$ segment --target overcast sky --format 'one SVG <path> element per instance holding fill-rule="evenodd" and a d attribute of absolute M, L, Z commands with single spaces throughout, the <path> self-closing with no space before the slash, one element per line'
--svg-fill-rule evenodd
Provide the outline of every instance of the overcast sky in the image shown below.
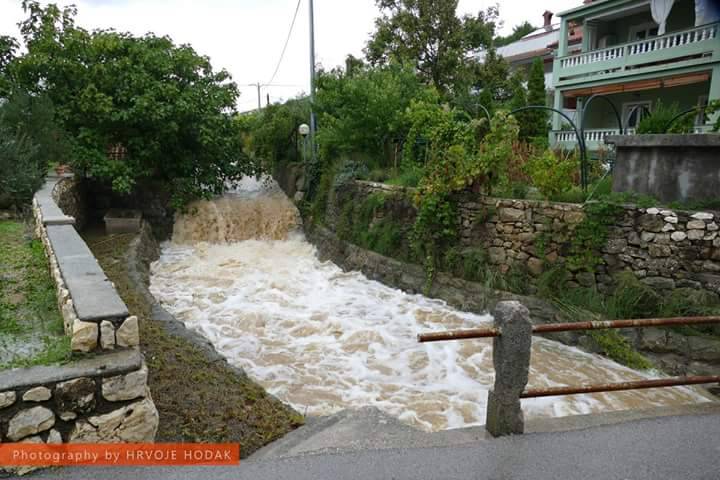
<path fill-rule="evenodd" d="M 169 36 L 177 43 L 190 43 L 199 53 L 210 56 L 214 69 L 226 68 L 240 86 L 242 94 L 238 106 L 240 110 L 249 110 L 257 105 L 256 89 L 243 84 L 269 81 L 277 64 L 298 0 L 79 0 L 72 2 L 60 0 L 59 4 L 75 3 L 79 8 L 77 23 L 86 29 L 111 28 L 140 35 L 149 32 Z M 347 54 L 361 55 L 378 13 L 374 0 L 315 0 L 316 60 L 327 69 L 342 64 Z M 308 91 L 309 72 L 308 23 L 308 0 L 301 0 L 300 9 L 285 57 L 273 83 L 289 86 L 264 87 L 262 91 L 263 105 L 268 92 L 273 103 Z M 545 9 L 558 12 L 580 5 L 583 0 L 546 0 L 541 2 L 524 0 L 460 0 L 460 13 L 474 13 L 496 3 L 500 3 L 500 16 L 504 23 L 502 33 L 509 33 L 515 25 L 527 20 L 539 27 L 542 23 L 542 14 Z M 19 0 L 0 0 L 0 34 L 20 36 L 16 24 L 24 17 Z"/>

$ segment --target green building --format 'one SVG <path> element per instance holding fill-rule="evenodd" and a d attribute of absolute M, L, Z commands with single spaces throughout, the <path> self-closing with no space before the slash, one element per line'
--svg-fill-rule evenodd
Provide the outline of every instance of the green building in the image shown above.
<path fill-rule="evenodd" d="M 720 98 L 720 0 L 596 0 L 560 14 L 559 39 L 552 66 L 553 105 L 556 109 L 579 112 L 575 117 L 579 124 L 583 104 L 594 94 L 606 95 L 620 112 L 623 128 L 631 132 L 643 116 L 651 112 L 660 99 L 665 105 L 675 103 L 685 110 Z M 606 135 L 619 133 L 618 122 L 611 106 L 597 98 L 586 111 L 584 123 L 586 144 L 590 150 L 601 146 Z M 574 132 L 568 128 L 560 116 L 554 115 L 551 143 L 572 149 L 577 141 Z M 574 30 L 582 30 L 582 42 L 580 52 L 570 52 Z M 700 134 L 708 129 L 702 116 L 697 116 L 695 131 Z"/>

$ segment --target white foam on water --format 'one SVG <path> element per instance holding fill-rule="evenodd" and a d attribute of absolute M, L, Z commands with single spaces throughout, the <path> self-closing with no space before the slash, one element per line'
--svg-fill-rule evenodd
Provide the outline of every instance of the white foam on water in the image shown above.
<path fill-rule="evenodd" d="M 284 237 L 271 224 L 296 221 L 287 211 L 268 224 L 266 219 L 247 217 L 241 221 L 266 226 L 249 228 L 256 237 L 248 240 L 239 228 L 229 227 L 232 235 L 217 235 L 215 230 L 207 227 L 207 218 L 185 219 L 183 240 L 192 244 L 164 243 L 160 259 L 152 265 L 151 291 L 168 310 L 191 329 L 204 334 L 231 363 L 246 370 L 270 392 L 309 416 L 330 414 L 344 408 L 373 405 L 403 421 L 429 431 L 484 424 L 488 388 L 493 384 L 492 349 L 489 339 L 423 344 L 416 343 L 417 333 L 475 327 L 492 323 L 492 317 L 458 311 L 439 301 L 389 288 L 356 272 L 346 273 L 332 263 L 318 260 L 314 247 L 289 226 Z M 537 336 L 533 341 L 529 387 L 540 387 L 611 382 L 657 377 L 657 372 L 637 372 L 606 359 Z M 523 407 L 528 417 L 557 416 L 708 401 L 700 389 L 679 387 L 660 389 L 523 400 Z M 247 215 L 263 215 L 264 209 L 240 207 Z M 229 243 L 201 243 L 203 229 L 207 239 Z M 224 211 L 235 210 L 230 200 Z"/>

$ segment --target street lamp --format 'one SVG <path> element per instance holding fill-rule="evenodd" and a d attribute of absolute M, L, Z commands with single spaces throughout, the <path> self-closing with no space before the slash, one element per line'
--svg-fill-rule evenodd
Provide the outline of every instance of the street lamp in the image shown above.
<path fill-rule="evenodd" d="M 307 124 L 304 123 L 298 126 L 298 133 L 302 136 L 303 142 L 303 159 L 304 163 L 307 163 L 306 153 L 307 147 L 307 138 L 311 130 Z"/>

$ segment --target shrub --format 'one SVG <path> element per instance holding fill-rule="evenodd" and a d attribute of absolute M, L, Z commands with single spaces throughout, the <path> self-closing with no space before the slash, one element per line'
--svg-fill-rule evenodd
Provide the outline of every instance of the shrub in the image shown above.
<path fill-rule="evenodd" d="M 654 134 L 677 133 L 689 133 L 693 132 L 694 116 L 692 112 L 676 119 L 672 125 L 670 124 L 681 112 L 678 104 L 664 105 L 660 99 L 651 113 L 640 120 L 636 130 L 636 134 Z"/>
<path fill-rule="evenodd" d="M 576 163 L 561 152 L 557 154 L 550 150 L 546 150 L 541 153 L 534 156 L 529 160 L 526 167 L 534 185 L 547 200 L 571 189 L 573 185 L 572 176 L 576 169 Z"/>

